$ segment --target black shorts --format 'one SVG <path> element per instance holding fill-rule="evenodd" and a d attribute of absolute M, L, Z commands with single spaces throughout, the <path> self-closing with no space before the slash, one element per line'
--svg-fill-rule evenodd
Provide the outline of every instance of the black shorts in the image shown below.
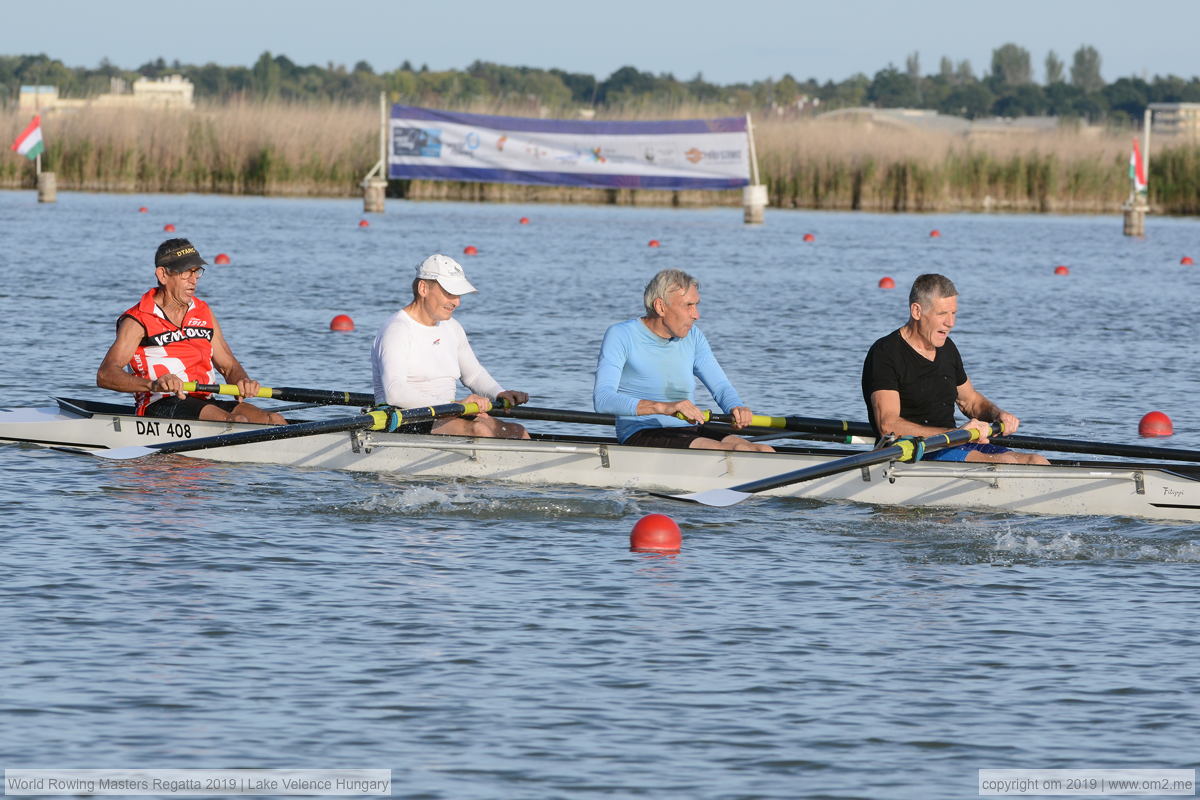
<path fill-rule="evenodd" d="M 692 426 L 674 426 L 672 427 L 656 427 L 643 429 L 630 436 L 621 444 L 639 446 L 676 448 L 681 449 L 688 449 L 693 441 L 699 438 L 706 438 L 721 441 L 715 437 L 707 434 L 700 427 Z"/>
<path fill-rule="evenodd" d="M 212 398 L 194 395 L 187 395 L 183 400 L 174 395 L 169 395 L 150 404 L 145 410 L 144 415 L 148 417 L 198 420 L 203 409 L 207 406 L 216 406 L 225 413 L 231 413 L 239 402 L 232 400 L 216 400 Z"/>

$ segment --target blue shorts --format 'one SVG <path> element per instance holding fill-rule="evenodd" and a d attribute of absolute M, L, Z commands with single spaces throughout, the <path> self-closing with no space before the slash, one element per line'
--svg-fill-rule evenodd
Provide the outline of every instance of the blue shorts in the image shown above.
<path fill-rule="evenodd" d="M 942 449 L 924 455 L 922 461 L 946 461 L 961 462 L 965 461 L 968 453 L 974 451 L 989 455 L 1011 452 L 1009 448 L 991 444 L 969 443 L 961 445 Z"/>

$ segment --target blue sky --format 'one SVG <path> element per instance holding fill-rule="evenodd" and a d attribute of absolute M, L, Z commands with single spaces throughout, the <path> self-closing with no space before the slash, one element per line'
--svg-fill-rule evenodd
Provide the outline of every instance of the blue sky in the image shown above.
<path fill-rule="evenodd" d="M 1080 44 L 1091 44 L 1101 52 L 1104 79 L 1174 73 L 1187 78 L 1200 73 L 1200 0 L 1002 0 L 984 3 L 968 0 L 791 0 L 716 2 L 712 0 L 609 0 L 602 2 L 547 0 L 409 2 L 405 0 L 186 0 L 38 0 L 30 17 L 9 7 L 0 30 L 0 54 L 46 53 L 72 66 L 96 66 L 102 57 L 130 70 L 157 57 L 196 64 L 251 65 L 264 49 L 304 64 L 369 62 L 377 71 L 393 69 L 405 60 L 434 69 L 464 68 L 475 59 L 588 73 L 602 79 L 623 65 L 686 79 L 698 74 L 721 84 L 783 76 L 840 81 L 858 71 L 871 75 L 891 62 L 902 69 L 907 54 L 918 51 L 924 73 L 935 72 L 941 56 L 970 61 L 978 75 L 987 71 L 993 48 L 1010 41 L 1029 49 L 1038 81 L 1046 52 L 1053 49 L 1067 65 Z"/>

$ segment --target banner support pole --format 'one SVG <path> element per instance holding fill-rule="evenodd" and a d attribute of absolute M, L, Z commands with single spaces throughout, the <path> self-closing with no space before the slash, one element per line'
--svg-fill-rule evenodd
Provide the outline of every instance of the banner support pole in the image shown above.
<path fill-rule="evenodd" d="M 766 187 L 759 183 L 759 171 L 751 115 L 748 111 L 745 115 L 751 173 L 751 182 L 743 190 L 744 224 L 762 224 L 764 220 L 764 211 L 768 201 L 768 195 Z"/>
<path fill-rule="evenodd" d="M 364 213 L 383 213 L 388 182 L 387 151 L 387 115 L 386 92 L 380 92 L 380 141 L 379 150 L 380 158 L 364 178 L 361 184 L 363 191 L 363 207 Z"/>

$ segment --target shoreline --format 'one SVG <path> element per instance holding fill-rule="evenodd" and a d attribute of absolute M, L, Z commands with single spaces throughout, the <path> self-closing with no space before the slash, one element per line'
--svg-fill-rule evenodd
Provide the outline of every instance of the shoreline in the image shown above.
<path fill-rule="evenodd" d="M 654 208 L 719 208 L 742 209 L 741 190 L 703 192 L 697 191 L 585 189 L 503 184 L 466 184 L 393 180 L 389 182 L 387 199 L 417 202 L 455 202 L 510 205 L 529 204 L 589 205 L 602 206 L 609 205 Z M 897 207 L 893 202 L 805 205 L 788 201 L 769 189 L 769 210 L 933 214 L 1016 214 L 1113 215 L 1122 213 L 1123 201 L 1080 200 L 1062 206 L 1033 201 L 1022 203 L 996 199 L 988 195 L 959 202 L 949 201 L 915 208 Z M 134 195 L 195 194 L 234 197 L 311 198 L 318 199 L 362 199 L 361 189 L 356 186 L 344 191 L 335 191 L 330 187 L 278 186 L 266 191 L 224 191 L 207 187 L 178 187 L 147 189 L 126 184 L 74 186 L 59 179 L 57 192 Z M 33 179 L 20 183 L 0 180 L 0 191 L 37 192 Z M 1178 212 L 1151 205 L 1149 213 L 1156 216 L 1189 217 L 1200 213 Z"/>
<path fill-rule="evenodd" d="M 1079 132 L 1066 127 L 1048 131 L 976 137 L 922 129 L 807 118 L 767 117 L 754 126 L 760 174 L 772 209 L 943 213 L 976 212 L 1090 214 L 1119 213 L 1130 192 L 1128 130 Z M 47 116 L 43 122 L 47 145 L 42 168 L 55 173 L 59 192 L 192 193 L 285 197 L 362 197 L 360 183 L 378 159 L 378 109 L 370 106 L 301 106 L 265 103 L 207 107 L 174 116 L 152 111 L 83 111 Z M 587 204 L 656 207 L 742 207 L 741 190 L 680 191 L 395 180 L 388 183 L 389 198 L 471 202 Z M 1153 214 L 1187 216 L 1200 214 L 1200 144 L 1161 139 L 1149 162 Z M 0 160 L 0 189 L 35 189 L 35 176 L 28 160 L 14 156 Z M 15 111 L 0 112 L 0 136 L 18 133 L 22 122 Z"/>

